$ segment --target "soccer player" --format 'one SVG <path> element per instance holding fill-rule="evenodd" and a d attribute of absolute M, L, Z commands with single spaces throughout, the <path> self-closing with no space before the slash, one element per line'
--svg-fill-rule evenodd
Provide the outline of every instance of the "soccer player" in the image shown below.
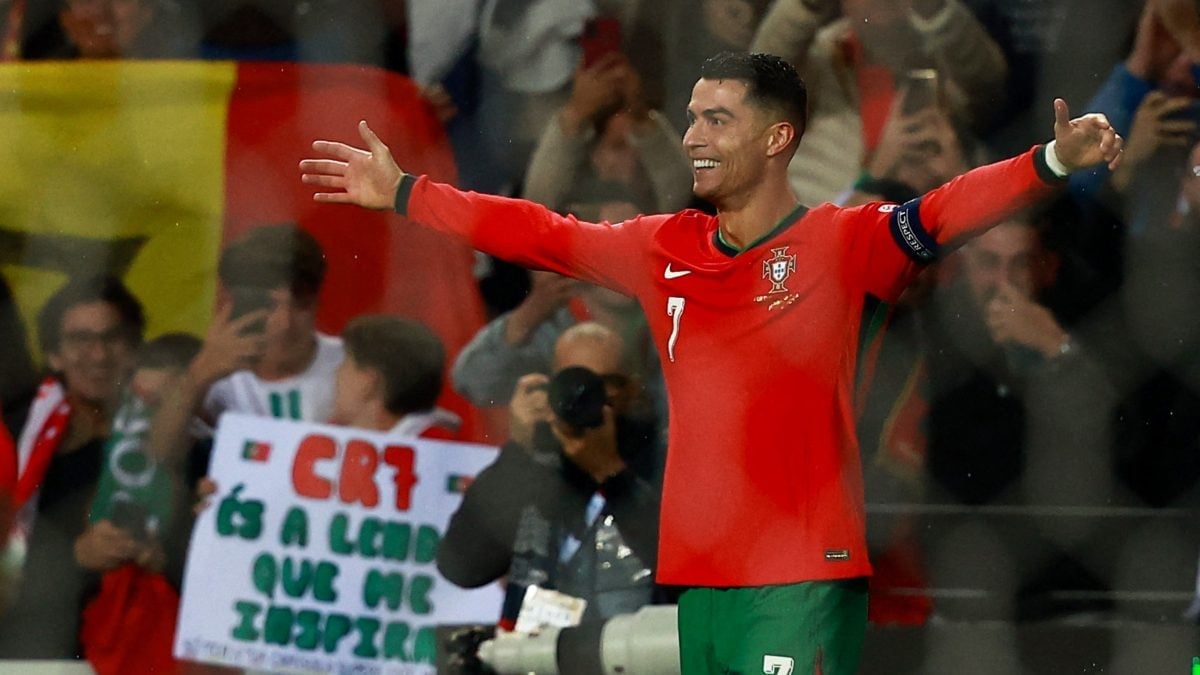
<path fill-rule="evenodd" d="M 639 299 L 663 361 L 670 402 L 669 444 L 660 529 L 658 582 L 690 587 L 680 598 L 679 619 L 682 670 L 686 675 L 726 672 L 850 674 L 856 672 L 865 633 L 868 563 L 866 553 L 861 472 L 852 406 L 858 332 L 866 295 L 891 302 L 941 249 L 1002 220 L 1005 215 L 1051 193 L 1070 171 L 1102 162 L 1116 165 L 1123 142 L 1101 115 L 1069 120 L 1066 102 L 1055 100 L 1055 140 L 1011 159 L 978 168 L 906 204 L 871 203 L 850 209 L 799 204 L 787 182 L 787 167 L 806 126 L 806 92 L 793 67 L 773 55 L 725 53 L 705 62 L 688 107 L 689 126 L 682 143 L 692 162 L 695 194 L 717 206 L 715 218 L 696 211 L 638 217 L 621 223 L 585 223 L 529 202 L 464 192 L 404 173 L 364 121 L 359 129 L 367 150 L 324 140 L 312 145 L 324 158 L 301 161 L 302 181 L 320 188 L 316 201 L 395 210 L 415 221 L 464 238 L 477 248 L 507 260 L 604 285 Z"/>

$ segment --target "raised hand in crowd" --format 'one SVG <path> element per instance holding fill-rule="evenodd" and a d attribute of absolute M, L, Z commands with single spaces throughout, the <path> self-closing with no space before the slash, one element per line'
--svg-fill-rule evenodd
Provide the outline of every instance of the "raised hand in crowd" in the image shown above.
<path fill-rule="evenodd" d="M 521 377 L 518 381 L 509 405 L 510 414 L 509 433 L 511 440 L 527 448 L 531 446 L 534 434 L 534 428 L 538 423 L 551 421 L 553 414 L 549 405 L 547 388 L 549 383 L 549 377 L 541 373 L 531 373 Z"/>
<path fill-rule="evenodd" d="M 579 291 L 580 283 L 574 279 L 543 271 L 531 271 L 530 276 L 531 286 L 529 294 L 510 314 L 505 325 L 505 340 L 509 345 L 523 344 L 536 328 L 570 300 Z"/>
<path fill-rule="evenodd" d="M 139 540 L 126 530 L 118 527 L 109 520 L 100 520 L 77 538 L 74 547 L 74 554 L 77 562 L 83 568 L 99 572 L 111 570 L 128 561 L 136 562 L 139 566 L 160 573 L 165 565 L 165 554 L 161 546 L 151 538 L 145 541 Z"/>
<path fill-rule="evenodd" d="M 898 182 L 912 189 L 919 194 L 929 191 L 970 168 L 964 156 L 962 144 L 948 115 L 940 107 L 932 106 L 909 113 L 905 113 L 902 98 L 898 98 L 886 123 L 878 146 L 867 163 L 866 170 L 870 177 Z"/>
<path fill-rule="evenodd" d="M 571 95 L 560 115 L 560 123 L 565 134 L 569 136 L 577 135 L 607 113 L 621 107 L 641 106 L 643 116 L 646 110 L 641 105 L 640 80 L 632 66 L 624 55 L 615 52 L 606 55 L 591 65 L 580 65 L 575 74 Z"/>
<path fill-rule="evenodd" d="M 1114 171 L 1112 177 L 1113 186 L 1123 193 L 1128 187 L 1136 170 L 1155 155 L 1163 147 L 1187 147 L 1195 140 L 1200 120 L 1200 110 L 1195 99 L 1182 96 L 1171 96 L 1161 90 L 1155 90 L 1147 94 L 1135 114 L 1121 166 Z"/>
<path fill-rule="evenodd" d="M 232 317 L 232 303 L 225 303 L 217 312 L 205 337 L 202 348 L 189 367 L 189 374 L 198 385 L 206 387 L 236 370 L 252 367 L 262 356 L 265 349 L 265 341 L 260 331 L 251 330 L 254 325 L 267 319 L 268 309 L 258 309 L 238 317 Z"/>
<path fill-rule="evenodd" d="M 1019 345 L 1036 351 L 1047 358 L 1053 358 L 1061 353 L 1061 348 L 1067 338 L 1067 333 L 1058 322 L 1050 311 L 1006 280 L 1000 280 L 997 284 L 995 295 L 989 300 L 984 308 L 984 319 L 993 341 L 1001 345 Z"/>

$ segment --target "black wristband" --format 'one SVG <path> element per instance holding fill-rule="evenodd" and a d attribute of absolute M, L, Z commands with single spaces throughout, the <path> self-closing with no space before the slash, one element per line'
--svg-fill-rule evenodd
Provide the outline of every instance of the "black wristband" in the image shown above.
<path fill-rule="evenodd" d="M 402 176 L 397 189 L 394 205 L 395 212 L 401 215 L 407 216 L 408 204 L 412 190 L 415 185 L 416 178 L 409 174 L 405 173 Z"/>
<path fill-rule="evenodd" d="M 1042 181 L 1048 184 L 1055 185 L 1065 184 L 1068 180 L 1069 176 L 1060 176 L 1051 169 L 1046 158 L 1047 146 L 1044 144 L 1037 146 L 1034 153 L 1034 162 L 1035 172 Z"/>

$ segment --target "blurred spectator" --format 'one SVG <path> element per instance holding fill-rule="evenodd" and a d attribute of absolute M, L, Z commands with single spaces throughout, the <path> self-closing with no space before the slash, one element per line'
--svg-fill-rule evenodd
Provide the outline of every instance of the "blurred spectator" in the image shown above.
<path fill-rule="evenodd" d="M 165 334 L 143 345 L 138 353 L 137 365 L 114 422 L 113 431 L 105 445 L 105 456 L 97 493 L 89 511 L 89 527 L 75 540 L 74 557 L 81 568 L 102 575 L 84 610 L 81 637 L 84 657 L 100 675 L 130 672 L 164 672 L 177 667 L 172 654 L 181 583 L 190 526 L 191 495 L 179 486 L 193 484 L 196 477 L 178 476 L 160 468 L 147 453 L 144 443 L 154 409 L 184 372 L 202 345 L 199 339 L 189 334 Z"/>
<path fill-rule="evenodd" d="M 528 373 L 551 373 L 555 344 L 567 329 L 584 319 L 597 322 L 620 335 L 626 344 L 634 345 L 623 357 L 630 360 L 625 368 L 645 390 L 645 395 L 661 423 L 665 424 L 665 393 L 660 365 L 653 347 L 644 315 L 636 302 L 611 290 L 589 285 L 548 272 L 535 271 L 531 273 L 531 291 L 519 306 L 488 323 L 460 352 L 451 371 L 453 387 L 461 394 L 479 407 L 507 404 L 519 379 Z"/>
<path fill-rule="evenodd" d="M 1195 137 L 1200 117 L 1200 21 L 1195 3 L 1190 0 L 1150 0 L 1144 6 L 1131 49 L 1125 61 L 1117 65 L 1088 105 L 1088 110 L 1104 113 L 1117 131 L 1127 137 L 1124 161 L 1112 177 L 1112 186 L 1120 195 L 1127 195 L 1137 174 L 1154 174 L 1152 184 L 1165 178 L 1157 169 L 1178 175 L 1183 158 Z M 1072 190 L 1078 195 L 1098 199 L 1111 173 L 1106 166 L 1082 171 L 1071 179 Z M 1129 225 L 1133 232 L 1139 232 L 1153 216 L 1133 212 Z M 1166 183 L 1167 192 L 1174 191 L 1175 179 Z"/>
<path fill-rule="evenodd" d="M 928 324 L 930 363 L 929 468 L 944 496 L 965 504 L 1028 503 L 1039 505 L 1100 505 L 1111 499 L 1111 443 L 1105 422 L 1115 403 L 1113 387 L 1096 354 L 1078 336 L 1069 333 L 1043 299 L 1057 274 L 1061 259 L 1042 245 L 1043 233 L 1058 226 L 1055 210 L 1046 210 L 1025 220 L 1005 222 L 963 247 L 955 256 L 959 274 L 937 292 Z M 1057 478 L 1069 471 L 1074 479 L 1067 484 Z"/>
<path fill-rule="evenodd" d="M 661 15 L 659 26 L 663 48 L 662 64 L 664 97 L 662 108 L 675 127 L 686 128 L 686 111 L 695 81 L 695 74 L 707 58 L 724 51 L 744 52 L 751 48 L 751 42 L 770 5 L 769 0 L 685 0 L 667 0 L 659 11 Z M 637 49 L 639 45 L 632 45 L 630 53 Z"/>
<path fill-rule="evenodd" d="M 1045 109 L 1056 96 L 1071 102 L 1086 100 L 1093 92 L 1095 82 L 1103 72 L 1121 59 L 1128 47 L 1128 35 L 1137 19 L 1143 1 L 1115 0 L 963 0 L 1003 51 L 1009 67 L 1004 100 L 998 101 L 987 129 L 981 130 L 983 139 L 997 157 L 1026 150 L 1029 144 L 1029 132 L 1040 124 Z"/>
<path fill-rule="evenodd" d="M 189 419 L 197 412 L 205 425 L 215 425 L 222 413 L 227 411 L 279 418 L 324 422 L 329 419 L 333 404 L 333 383 L 344 352 L 342 340 L 318 333 L 315 328 L 318 294 L 325 275 L 325 259 L 321 247 L 312 235 L 292 224 L 257 227 L 225 247 L 217 270 L 228 299 L 220 304 L 201 351 L 192 362 L 185 377 L 157 413 L 152 426 L 150 446 L 156 458 L 177 458 L 187 446 Z"/>
<path fill-rule="evenodd" d="M 588 20 L 595 16 L 595 9 L 590 0 L 485 0 L 480 9 L 476 58 L 479 68 L 478 107 L 468 125 L 475 133 L 470 159 L 460 163 L 484 164 L 486 175 L 475 169 L 480 189 L 512 194 L 519 184 L 538 136 L 555 110 L 561 107 L 569 93 L 569 83 L 582 54 L 578 41 Z"/>
<path fill-rule="evenodd" d="M 603 425 L 596 429 L 574 430 L 553 415 L 547 394 L 548 376 L 535 373 L 521 378 L 511 405 L 511 436 L 495 463 L 480 473 L 452 518 L 438 552 L 438 569 L 448 580 L 465 587 L 482 586 L 507 574 L 510 586 L 534 583 L 589 601 L 584 620 L 605 619 L 619 613 L 630 612 L 652 600 L 657 543 L 658 491 L 654 486 L 649 460 L 657 433 L 652 422 L 638 416 L 628 403 L 633 399 L 620 336 L 597 323 L 584 322 L 565 331 L 555 345 L 555 373 L 570 367 L 583 367 L 604 378 L 608 396 Z M 511 593 L 504 613 L 515 619 L 515 609 Z"/>
<path fill-rule="evenodd" d="M 297 4 L 288 0 L 207 0 L 199 5 L 206 29 L 201 48 L 202 57 L 213 59 L 264 60 L 292 61 L 298 59 L 298 48 L 293 32 Z M 311 7 L 311 3 L 303 3 L 305 7 Z"/>
<path fill-rule="evenodd" d="M 21 40 L 23 32 L 25 13 L 25 0 L 2 0 L 0 4 L 0 62 L 18 60 L 21 56 Z"/>
<path fill-rule="evenodd" d="M 843 0 L 840 4 L 840 17 L 822 27 L 819 21 L 839 15 L 831 0 L 814 3 L 797 0 L 780 0 L 759 29 L 752 50 L 772 50 L 797 65 L 808 87 L 810 112 L 808 126 L 791 167 L 792 185 L 802 203 L 815 205 L 832 199 L 858 175 L 862 161 L 874 152 L 897 93 L 907 89 L 906 76 L 912 70 L 933 68 L 937 71 L 936 97 L 970 128 L 980 127 L 998 104 L 1007 73 L 1003 53 L 960 0 L 907 0 L 898 4 L 885 0 Z M 820 26 L 816 34 L 793 31 L 799 26 L 810 31 Z"/>
<path fill-rule="evenodd" d="M 351 321 L 341 333 L 346 355 L 337 371 L 331 423 L 389 432 L 395 435 L 450 440 L 457 439 L 461 420 L 451 412 L 435 406 L 442 387 L 445 364 L 444 348 L 435 334 L 419 322 L 390 316 L 375 315 L 359 317 Z"/>
<path fill-rule="evenodd" d="M 577 68 L 570 99 L 546 126 L 528 168 L 523 196 L 561 212 L 572 212 L 587 220 L 602 220 L 601 211 L 617 211 L 616 221 L 642 213 L 673 212 L 687 205 L 691 197 L 691 169 L 680 142 L 680 136 L 658 112 L 650 109 L 642 94 L 640 77 L 622 53 L 610 53 L 593 64 Z"/>
<path fill-rule="evenodd" d="M 1124 325 L 1120 335 L 1122 346 L 1130 352 L 1120 362 L 1128 365 L 1119 373 L 1129 389 L 1117 425 L 1120 436 L 1121 476 L 1142 503 L 1157 506 L 1200 503 L 1197 491 L 1200 472 L 1200 376 L 1200 361 L 1196 357 L 1200 343 L 1200 190 L 1200 143 L 1192 147 L 1185 162 L 1176 162 L 1173 183 L 1158 187 L 1156 199 L 1162 202 L 1155 215 L 1129 243 L 1126 284 L 1120 296 Z"/>
<path fill-rule="evenodd" d="M 86 514 L 101 472 L 104 445 L 124 386 L 129 382 L 136 348 L 141 343 L 145 321 L 140 303 L 118 279 L 110 277 L 72 279 L 46 302 L 38 316 L 39 342 L 52 374 L 40 387 L 17 445 L 17 480 L 14 496 L 18 519 L 6 544 L 9 556 L 24 563 L 13 603 L 0 618 L 0 658 L 70 659 L 79 657 L 79 621 L 87 575 L 75 562 L 72 546 L 86 524 Z"/>
<path fill-rule="evenodd" d="M 49 23 L 32 33 L 25 47 L 25 57 L 32 59 L 58 59 L 71 58 L 94 59 L 151 59 L 192 57 L 196 54 L 198 17 L 190 12 L 190 6 L 171 0 L 60 0 L 56 23 Z"/>
<path fill-rule="evenodd" d="M 967 134 L 956 129 L 948 114 L 934 100 L 924 107 L 909 109 L 902 98 L 897 98 L 885 124 L 878 146 L 869 159 L 847 198 L 843 202 L 848 206 L 877 201 L 906 202 L 926 193 L 980 163 L 971 159 L 975 152 L 965 140 Z"/>
<path fill-rule="evenodd" d="M 928 348 L 921 320 L 934 276 L 933 268 L 923 273 L 893 309 L 871 301 L 864 315 L 864 339 L 856 411 L 859 417 L 856 426 L 861 448 L 865 502 L 869 505 L 892 504 L 920 504 L 925 498 L 927 487 L 927 417 L 929 409 Z M 928 589 L 919 516 L 903 513 L 869 513 L 867 520 L 867 541 L 873 572 L 869 582 L 868 620 L 875 625 L 923 625 L 932 613 L 932 599 L 920 592 Z"/>

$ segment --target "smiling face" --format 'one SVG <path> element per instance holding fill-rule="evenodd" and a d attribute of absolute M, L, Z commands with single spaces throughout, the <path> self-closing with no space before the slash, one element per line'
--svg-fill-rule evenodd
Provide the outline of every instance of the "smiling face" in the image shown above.
<path fill-rule="evenodd" d="M 718 209 L 729 208 L 739 195 L 747 195 L 752 187 L 762 182 L 771 156 L 769 132 L 772 125 L 765 120 L 766 113 L 746 101 L 748 86 L 743 81 L 701 79 L 695 84 L 687 112 L 689 125 L 683 139 L 684 148 L 692 163 L 694 193 L 715 205 Z"/>
<path fill-rule="evenodd" d="M 129 376 L 134 363 L 135 341 L 131 332 L 122 326 L 120 314 L 112 305 L 103 301 L 91 301 L 71 307 L 62 315 L 60 344 L 56 350 L 47 354 L 49 365 L 61 375 L 67 391 L 82 400 L 99 405 L 113 405 L 117 399 L 121 386 Z"/>

